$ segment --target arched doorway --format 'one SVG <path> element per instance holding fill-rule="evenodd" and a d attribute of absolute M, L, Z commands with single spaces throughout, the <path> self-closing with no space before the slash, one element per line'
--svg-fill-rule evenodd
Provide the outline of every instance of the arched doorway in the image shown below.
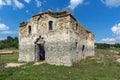
<path fill-rule="evenodd" d="M 44 44 L 37 44 L 36 47 L 37 45 L 36 52 L 37 50 L 38 61 L 43 60 L 45 60 L 45 53 Z"/>
<path fill-rule="evenodd" d="M 35 53 L 36 55 L 35 60 L 37 61 L 41 61 L 45 60 L 45 46 L 44 48 L 45 41 L 42 39 L 45 39 L 40 36 L 39 39 L 38 37 L 35 43 Z"/>

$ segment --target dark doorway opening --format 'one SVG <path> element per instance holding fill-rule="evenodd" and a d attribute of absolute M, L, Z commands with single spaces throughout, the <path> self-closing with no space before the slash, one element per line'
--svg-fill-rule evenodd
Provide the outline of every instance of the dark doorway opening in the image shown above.
<path fill-rule="evenodd" d="M 85 47 L 85 45 L 83 45 L 82 48 L 82 53 L 84 51 Z"/>
<path fill-rule="evenodd" d="M 45 53 L 44 44 L 37 44 L 37 51 L 38 57 L 38 61 L 41 60 L 45 60 Z"/>

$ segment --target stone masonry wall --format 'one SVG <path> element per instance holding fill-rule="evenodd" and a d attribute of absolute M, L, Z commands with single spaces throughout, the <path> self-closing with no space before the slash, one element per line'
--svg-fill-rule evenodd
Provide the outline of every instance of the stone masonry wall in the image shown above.
<path fill-rule="evenodd" d="M 23 32 L 21 31 L 20 32 L 20 36 L 19 43 L 20 41 L 19 45 L 20 43 L 19 50 L 20 50 L 19 57 L 19 61 L 35 61 L 35 47 L 34 49 L 35 44 L 34 44 L 38 37 L 40 36 L 44 38 L 45 44 L 45 58 L 46 62 L 50 64 L 71 66 L 72 65 L 70 56 L 69 51 L 70 49 L 68 41 L 69 41 L 69 37 L 67 27 L 68 29 L 69 23 L 69 18 L 70 18 L 69 16 L 58 18 L 57 19 L 52 17 L 48 15 L 43 15 L 40 17 L 41 16 L 36 16 L 32 18 L 28 24 L 24 27 L 23 31 Z M 54 30 L 52 31 L 50 31 L 48 25 L 49 27 L 48 23 L 49 21 L 53 21 Z M 31 33 L 29 36 L 28 31 L 28 26 L 31 26 Z M 21 28 L 20 26 L 20 30 L 23 28 L 23 27 Z M 27 32 L 24 33 L 24 31 L 25 31 Z"/>
<path fill-rule="evenodd" d="M 70 34 L 71 48 L 72 48 L 70 52 L 71 52 L 72 60 L 74 62 L 76 62 L 87 57 L 88 56 L 94 56 L 94 37 L 92 33 L 88 33 L 88 32 L 84 27 L 83 29 L 82 25 L 79 25 L 78 22 L 71 18 L 70 20 L 71 22 L 70 21 L 71 25 L 70 23 L 71 30 L 70 28 Z M 84 45 L 84 49 L 83 51 L 83 47 Z"/>
<path fill-rule="evenodd" d="M 26 25 L 19 28 L 19 61 L 28 61 L 26 62 L 32 61 L 36 61 L 36 55 L 35 48 L 36 42 L 40 36 L 45 42 L 45 46 L 44 44 L 45 50 L 45 61 L 50 64 L 59 65 L 71 66 L 74 63 L 72 62 L 76 62 L 86 57 L 87 56 L 93 56 L 94 54 L 94 38 L 93 34 L 87 32 L 85 28 L 84 28 L 75 21 L 71 16 L 67 16 L 56 18 L 47 14 L 41 14 L 43 15 L 38 15 L 31 18 L 30 22 Z M 49 21 L 52 21 L 53 23 L 53 30 L 49 30 Z M 28 30 L 29 26 L 31 26 L 31 32 L 29 35 Z M 82 51 L 83 46 L 84 46 L 84 50 Z"/>
<path fill-rule="evenodd" d="M 69 16 L 67 17 L 58 18 L 55 23 L 54 29 L 51 33 L 51 31 L 47 33 L 47 37 L 45 37 L 46 41 L 45 39 L 46 43 L 45 45 L 46 51 L 46 62 L 50 64 L 59 65 L 71 66 L 72 64 L 71 59 L 71 55 L 69 53 L 70 48 L 69 47 L 69 42 L 68 44 L 69 40 L 69 36 L 67 28 L 69 25 Z"/>

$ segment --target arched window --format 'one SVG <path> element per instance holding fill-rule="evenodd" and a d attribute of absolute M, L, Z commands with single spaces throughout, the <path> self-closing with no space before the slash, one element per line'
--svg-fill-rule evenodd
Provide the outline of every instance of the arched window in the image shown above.
<path fill-rule="evenodd" d="M 51 21 L 49 21 L 49 30 L 53 30 L 53 22 Z"/>
<path fill-rule="evenodd" d="M 28 26 L 28 33 L 30 36 L 31 32 L 31 26 Z"/>

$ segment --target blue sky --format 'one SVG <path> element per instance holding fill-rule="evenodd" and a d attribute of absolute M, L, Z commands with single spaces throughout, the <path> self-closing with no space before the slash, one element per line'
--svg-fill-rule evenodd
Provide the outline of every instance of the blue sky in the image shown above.
<path fill-rule="evenodd" d="M 29 20 L 32 16 L 32 15 L 36 14 L 42 10 L 44 12 L 50 9 L 54 11 L 58 10 L 58 9 L 62 11 L 63 9 L 67 9 L 68 11 L 72 12 L 74 16 L 78 21 L 81 24 L 86 28 L 94 33 L 95 37 L 95 42 L 108 43 L 116 43 L 120 42 L 120 0 L 0 0 L 0 40 L 3 39 L 4 39 L 8 36 L 14 36 L 12 37 L 18 36 L 18 33 L 19 23 L 23 21 L 29 21 Z"/>

